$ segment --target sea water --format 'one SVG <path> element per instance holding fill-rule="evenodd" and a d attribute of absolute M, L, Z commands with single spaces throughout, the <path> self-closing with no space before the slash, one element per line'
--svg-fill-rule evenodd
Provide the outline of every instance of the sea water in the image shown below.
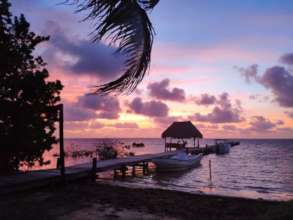
<path fill-rule="evenodd" d="M 164 173 L 158 173 L 154 170 L 148 175 L 138 175 L 134 177 L 121 178 L 115 181 L 115 184 L 124 185 L 132 187 L 147 187 L 168 189 L 184 191 L 194 193 L 215 194 L 219 195 L 276 200 L 293 200 L 293 139 L 289 140 L 281 139 L 263 139 L 246 139 L 240 140 L 240 145 L 231 148 L 230 153 L 223 155 L 212 154 L 204 156 L 199 167 L 182 172 Z M 65 139 L 65 151 L 70 152 L 78 150 L 94 150 L 103 143 L 107 143 L 132 146 L 128 149 L 136 154 L 157 153 L 164 151 L 164 140 L 160 139 Z M 43 169 L 52 168 L 56 167 L 56 159 L 53 155 L 58 152 L 57 144 L 51 151 L 45 154 L 45 158 L 51 160 L 50 165 L 41 168 Z M 91 161 L 89 157 L 66 157 L 66 166 L 82 163 Z M 205 139 L 200 141 L 200 145 L 212 144 L 213 140 Z M 146 147 L 132 147 L 133 142 L 140 143 L 144 143 Z M 211 161 L 211 180 L 209 173 L 209 161 Z M 37 166 L 33 169 L 40 169 Z M 194 143 L 187 143 L 191 145 Z"/>

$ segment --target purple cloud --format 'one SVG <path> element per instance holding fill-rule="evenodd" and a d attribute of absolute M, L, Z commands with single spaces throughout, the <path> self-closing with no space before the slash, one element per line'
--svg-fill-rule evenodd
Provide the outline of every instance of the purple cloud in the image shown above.
<path fill-rule="evenodd" d="M 207 94 L 205 93 L 206 94 L 201 94 L 201 96 L 196 98 L 195 102 L 197 103 L 195 104 L 202 105 L 212 105 L 216 103 L 216 97 L 212 95 Z"/>
<path fill-rule="evenodd" d="M 88 41 L 76 38 L 71 39 L 57 23 L 53 21 L 48 21 L 46 25 L 48 27 L 47 34 L 48 32 L 51 36 L 48 49 L 44 53 L 44 55 L 49 62 L 50 63 L 62 63 L 62 67 L 69 70 L 72 74 L 85 74 L 99 77 L 103 79 L 107 79 L 116 77 L 122 69 L 123 65 L 123 57 L 115 52 L 115 48 L 110 48 L 105 45 L 101 43 L 92 43 Z M 60 59 L 60 55 L 57 55 L 61 53 L 62 55 L 62 59 Z M 69 57 L 67 58 L 64 61 L 64 57 Z"/>
<path fill-rule="evenodd" d="M 236 131 L 238 128 L 234 125 L 225 125 L 221 127 L 223 128 L 222 129 L 226 131 Z"/>
<path fill-rule="evenodd" d="M 256 64 L 254 64 L 246 68 L 240 67 L 236 67 L 241 74 L 245 79 L 246 82 L 249 83 L 253 80 L 255 80 L 257 76 L 258 70 L 258 65 Z"/>
<path fill-rule="evenodd" d="M 229 100 L 229 95 L 228 93 L 224 93 L 220 95 L 218 99 L 216 99 L 216 104 L 217 104 L 213 109 L 211 113 L 204 115 L 197 113 L 193 116 L 190 118 L 197 121 L 205 122 L 218 123 L 228 123 L 239 122 L 244 120 L 241 116 L 242 110 L 240 101 L 238 99 L 235 103 L 235 105 L 232 105 L 230 98 Z"/>
<path fill-rule="evenodd" d="M 281 106 L 286 107 L 293 107 L 293 98 L 292 94 L 293 88 L 293 77 L 289 71 L 288 71 L 283 67 L 278 66 L 274 66 L 274 67 L 267 69 L 263 75 L 263 76 L 258 79 L 259 82 L 267 88 L 271 90 L 275 96 L 275 99 Z"/>
<path fill-rule="evenodd" d="M 169 79 L 165 79 L 160 82 L 155 82 L 148 85 L 148 88 L 150 92 L 150 96 L 153 97 L 164 100 L 179 101 L 184 101 L 185 99 L 185 93 L 183 89 L 178 88 L 174 88 L 171 90 L 168 88 L 170 83 L 170 81 Z"/>
<path fill-rule="evenodd" d="M 95 112 L 90 109 L 86 109 L 79 106 L 74 103 L 70 103 L 64 102 L 64 117 L 65 121 L 83 121 L 92 119 L 96 118 L 96 116 Z"/>
<path fill-rule="evenodd" d="M 116 97 L 108 96 L 85 95 L 84 96 L 80 96 L 77 101 L 73 103 L 65 102 L 64 104 L 65 108 L 64 115 L 66 121 L 83 121 L 100 118 L 107 119 L 115 119 L 119 118 L 119 113 L 121 110 L 119 102 L 117 98 Z"/>
<path fill-rule="evenodd" d="M 281 56 L 280 60 L 283 64 L 292 65 L 293 65 L 293 53 L 289 53 L 287 54 L 283 54 L 285 55 Z"/>
<path fill-rule="evenodd" d="M 284 112 L 288 117 L 293 119 L 293 111 L 287 111 L 285 112 Z"/>
<path fill-rule="evenodd" d="M 65 130 L 77 130 L 84 129 L 88 127 L 88 123 L 85 121 L 66 121 L 65 120 L 64 125 Z"/>
<path fill-rule="evenodd" d="M 118 124 L 111 125 L 111 127 L 120 128 L 133 128 L 131 129 L 135 128 L 139 128 L 139 126 L 135 123 L 116 123 Z"/>
<path fill-rule="evenodd" d="M 139 114 L 145 115 L 151 117 L 164 117 L 168 116 L 169 109 L 167 105 L 164 103 L 160 101 L 152 101 L 144 102 L 140 99 L 142 98 L 136 97 L 138 98 L 133 99 L 129 106 L 132 112 L 136 112 L 134 113 Z"/>
<path fill-rule="evenodd" d="M 195 114 L 194 119 L 198 121 L 216 123 L 230 123 L 243 121 L 243 118 L 240 117 L 239 112 L 238 110 L 232 109 L 222 109 L 219 107 L 215 107 L 212 112 L 206 115 L 201 115 L 203 114 L 197 113 Z"/>
<path fill-rule="evenodd" d="M 249 99 L 254 100 L 255 100 L 260 96 L 257 94 L 253 95 L 249 95 Z"/>
<path fill-rule="evenodd" d="M 176 121 L 183 121 L 184 119 L 180 116 L 168 116 L 164 117 L 158 117 L 154 119 L 155 123 L 159 124 L 160 127 L 165 127 L 171 124 Z"/>
<path fill-rule="evenodd" d="M 250 95 L 249 98 L 250 100 L 254 100 L 260 102 L 258 103 L 266 102 L 270 100 L 270 97 L 268 96 L 263 96 L 259 94 L 253 94 L 255 95 Z"/>
<path fill-rule="evenodd" d="M 267 119 L 262 116 L 254 116 L 253 118 L 252 116 L 252 121 L 250 123 L 250 130 L 258 131 L 265 130 L 269 130 L 276 127 L 276 126 L 280 125 L 280 121 L 275 122 L 277 123 L 271 122 L 271 121 Z"/>
<path fill-rule="evenodd" d="M 88 127 L 88 128 L 93 129 L 99 129 L 105 127 L 105 125 L 99 122 L 95 121 L 94 121 L 90 123 Z"/>
<path fill-rule="evenodd" d="M 98 111 L 97 116 L 98 118 L 115 119 L 119 118 L 119 113 L 121 110 L 119 102 L 117 98 L 112 96 L 105 96 L 89 95 L 86 95 L 79 97 L 78 102 L 77 104 L 82 107 L 86 109 L 89 109 L 93 111 Z"/>
<path fill-rule="evenodd" d="M 279 103 L 280 106 L 285 107 L 293 107 L 293 97 L 291 94 L 293 90 L 293 77 L 291 73 L 283 67 L 281 66 L 274 66 L 270 68 L 267 69 L 262 76 L 258 76 L 257 73 L 257 66 L 252 68 L 253 64 L 251 67 L 244 69 L 246 68 L 240 68 L 239 71 L 246 76 L 246 80 L 251 81 L 252 79 L 254 80 L 268 89 L 271 90 L 275 97 L 275 101 Z M 252 71 L 247 71 L 250 70 Z"/>

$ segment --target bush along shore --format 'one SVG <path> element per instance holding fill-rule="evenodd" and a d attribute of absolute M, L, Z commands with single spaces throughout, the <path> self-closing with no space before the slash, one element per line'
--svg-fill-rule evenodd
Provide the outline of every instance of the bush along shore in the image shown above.
<path fill-rule="evenodd" d="M 108 219 L 143 219 L 142 217 L 150 215 L 150 217 L 145 219 L 198 219 L 205 220 L 209 219 L 238 220 L 265 220 L 282 219 L 286 220 L 293 219 L 293 201 L 287 202 L 279 202 L 226 197 L 219 196 L 199 195 L 174 191 L 158 189 L 138 189 L 113 186 L 101 183 L 92 183 L 84 180 L 73 184 L 68 184 L 64 186 L 52 186 L 48 188 L 15 194 L 3 197 L 0 201 L 0 220 L 29 219 Z"/>

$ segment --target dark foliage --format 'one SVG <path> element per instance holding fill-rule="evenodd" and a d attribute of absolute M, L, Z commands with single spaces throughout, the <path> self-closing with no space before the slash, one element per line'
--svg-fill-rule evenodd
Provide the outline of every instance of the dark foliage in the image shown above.
<path fill-rule="evenodd" d="M 29 30 L 30 26 L 23 15 L 19 17 L 13 17 L 9 11 L 10 3 L 6 0 L 0 0 L 0 99 L 0 173 L 7 173 L 17 171 L 22 164 L 32 166 L 36 161 L 41 165 L 47 162 L 42 157 L 45 150 L 50 150 L 53 143 L 57 143 L 57 139 L 53 135 L 55 130 L 54 123 L 57 119 L 57 111 L 48 110 L 55 106 L 60 100 L 60 92 L 63 86 L 60 81 L 50 82 L 46 81 L 49 75 L 45 68 L 45 64 L 41 57 L 35 57 L 33 53 L 37 45 L 42 42 L 46 41 L 50 38 L 39 36 Z"/>
<path fill-rule="evenodd" d="M 149 67 L 151 58 L 151 53 L 154 31 L 151 23 L 148 17 L 147 12 L 155 7 L 159 0 L 65 0 L 65 2 L 73 3 L 78 5 L 78 11 L 90 11 L 86 19 L 93 19 L 96 23 L 96 27 L 93 32 L 94 36 L 94 41 L 99 41 L 102 39 L 106 39 L 110 45 L 117 47 L 117 52 L 125 55 L 125 66 L 123 75 L 117 79 L 103 85 L 97 86 L 96 93 L 102 94 L 106 94 L 113 91 L 121 93 L 126 91 L 130 92 L 134 90 L 144 77 Z"/>
<path fill-rule="evenodd" d="M 113 159 L 117 158 L 118 154 L 117 148 L 116 150 L 113 146 L 104 145 L 102 146 L 97 146 L 97 152 L 100 160 L 104 160 Z"/>

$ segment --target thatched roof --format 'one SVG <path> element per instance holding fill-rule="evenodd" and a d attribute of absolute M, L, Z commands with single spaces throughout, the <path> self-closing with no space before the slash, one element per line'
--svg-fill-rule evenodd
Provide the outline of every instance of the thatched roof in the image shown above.
<path fill-rule="evenodd" d="M 182 122 L 173 122 L 162 134 L 162 138 L 168 137 L 177 138 L 203 138 L 203 136 L 199 130 L 189 121 L 186 121 Z"/>

